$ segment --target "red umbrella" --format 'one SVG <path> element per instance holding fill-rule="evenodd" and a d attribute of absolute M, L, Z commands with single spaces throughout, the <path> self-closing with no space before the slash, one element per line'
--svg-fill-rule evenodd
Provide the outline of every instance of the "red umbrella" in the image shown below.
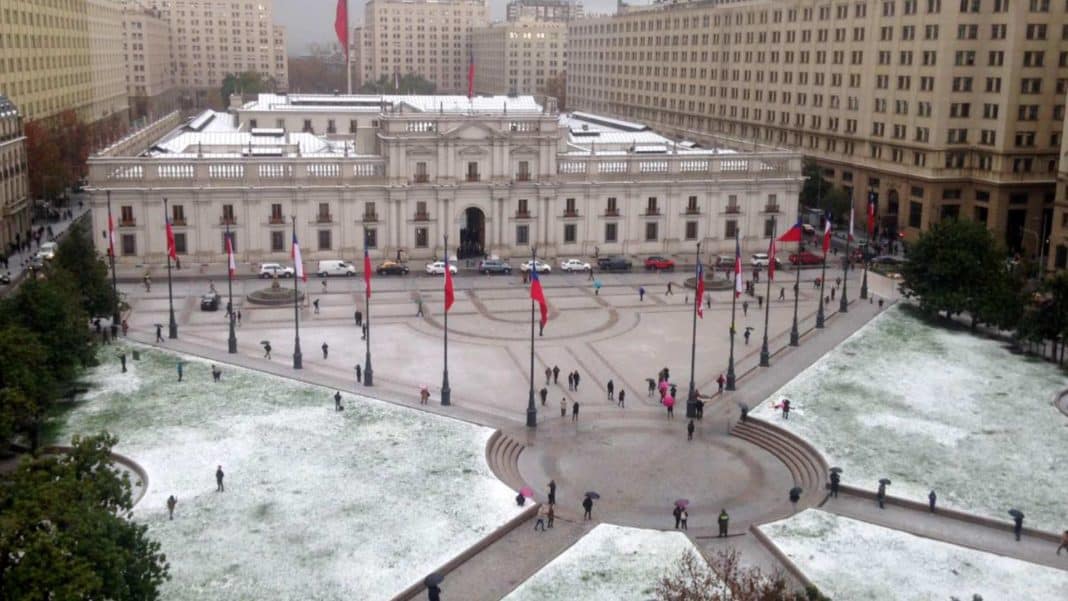
<path fill-rule="evenodd" d="M 659 385 L 659 389 L 661 392 L 665 391 L 669 388 L 669 384 L 666 380 L 662 380 Z"/>
<path fill-rule="evenodd" d="M 524 486 L 519 491 L 522 496 L 529 498 L 533 498 L 533 492 L 532 488 L 528 486 Z"/>
<path fill-rule="evenodd" d="M 673 406 L 675 402 L 674 398 L 670 395 L 666 395 L 664 398 L 663 402 L 664 406 L 669 407 L 673 407 Z"/>

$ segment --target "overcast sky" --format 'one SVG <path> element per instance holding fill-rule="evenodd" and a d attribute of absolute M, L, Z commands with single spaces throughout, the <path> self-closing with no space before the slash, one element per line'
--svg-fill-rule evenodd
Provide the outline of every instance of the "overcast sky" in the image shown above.
<path fill-rule="evenodd" d="M 337 0 L 274 0 L 276 22 L 287 27 L 289 53 L 296 55 L 305 54 L 308 44 L 315 42 L 324 43 L 335 41 L 333 26 L 334 17 L 337 4 Z M 600 14 L 614 12 L 617 0 L 584 0 L 583 4 L 587 12 Z M 350 22 L 354 25 L 362 21 L 364 0 L 349 0 Z M 503 20 L 505 8 L 508 0 L 489 0 L 491 8 L 491 17 L 495 20 Z"/>

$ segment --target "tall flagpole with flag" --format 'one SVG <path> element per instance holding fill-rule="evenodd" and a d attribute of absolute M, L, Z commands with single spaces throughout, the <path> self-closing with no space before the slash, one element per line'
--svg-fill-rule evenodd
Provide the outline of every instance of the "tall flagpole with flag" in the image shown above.
<path fill-rule="evenodd" d="M 174 311 L 171 260 L 177 261 L 176 247 L 173 229 L 168 208 L 168 201 L 165 196 L 163 200 L 165 219 L 165 227 L 167 250 L 168 297 L 169 301 L 169 326 L 168 337 L 171 339 L 177 339 L 178 335 L 178 329 Z"/>
<path fill-rule="evenodd" d="M 848 293 L 847 287 L 848 273 L 850 262 L 850 258 L 851 244 L 853 236 L 853 228 L 854 214 L 852 194 L 850 192 L 850 221 L 845 254 L 843 258 L 843 269 L 842 290 L 840 296 L 840 304 L 839 309 L 841 313 L 848 313 L 848 301 L 847 297 Z"/>
<path fill-rule="evenodd" d="M 864 268 L 860 294 L 860 299 L 868 299 L 868 272 L 869 256 L 872 250 L 874 241 L 875 209 L 875 194 L 874 190 L 870 190 L 868 195 L 867 212 L 867 246 L 862 255 L 862 259 Z"/>
<path fill-rule="evenodd" d="M 535 403 L 534 388 L 534 343 L 535 339 L 534 332 L 534 316 L 535 302 L 540 308 L 540 323 L 543 330 L 548 318 L 548 310 L 547 303 L 536 267 L 536 247 L 532 247 L 531 275 L 530 286 L 531 310 L 531 337 L 529 393 L 526 425 L 534 429 L 537 424 L 537 411 Z"/>
<path fill-rule="evenodd" d="M 444 363 L 443 378 L 441 390 L 441 405 L 446 406 L 451 405 L 451 389 L 449 384 L 448 369 L 448 313 L 454 303 L 455 297 L 448 251 L 448 236 L 444 235 L 444 260 L 445 264 L 444 273 Z"/>
<path fill-rule="evenodd" d="M 771 285 L 774 278 L 775 271 L 776 253 L 775 241 L 776 221 L 774 214 L 772 217 L 772 233 L 769 245 L 768 258 L 768 272 L 765 305 L 765 318 L 763 340 L 760 355 L 760 367 L 766 367 L 770 366 L 770 355 L 768 337 L 768 333 L 771 299 Z"/>
<path fill-rule="evenodd" d="M 294 214 L 291 218 L 293 230 L 292 235 L 291 257 L 294 262 L 294 315 L 295 335 L 293 359 L 293 369 L 302 369 L 302 354 L 300 345 L 299 330 L 299 310 L 300 306 L 299 283 L 302 280 L 306 281 L 306 275 L 304 271 L 301 253 L 296 231 L 296 217 Z"/>
<path fill-rule="evenodd" d="M 691 352 L 691 369 L 686 411 L 686 418 L 700 417 L 697 410 L 698 402 L 695 381 L 695 362 L 697 317 L 703 318 L 702 303 L 705 291 L 704 270 L 701 260 L 700 249 L 700 241 L 696 248 L 696 290 L 692 321 Z"/>
<path fill-rule="evenodd" d="M 739 231 L 736 228 L 736 250 L 734 272 L 734 289 L 735 293 L 732 297 L 732 307 L 730 331 L 730 349 L 728 367 L 726 378 L 726 390 L 731 391 L 736 390 L 736 380 L 734 354 L 736 327 L 736 319 L 735 317 L 737 300 L 744 290 L 740 249 Z"/>
<path fill-rule="evenodd" d="M 116 262 L 114 239 L 114 222 L 111 210 L 111 191 L 107 190 L 108 230 L 108 254 L 110 262 L 111 275 L 113 291 L 113 300 L 114 304 L 112 322 L 112 335 L 116 334 L 116 329 L 119 325 L 121 320 L 119 301 L 119 296 L 117 290 Z"/>
<path fill-rule="evenodd" d="M 335 22 L 334 27 L 339 42 L 345 55 L 347 94 L 352 95 L 352 89 L 351 50 L 349 44 L 348 0 L 338 0 L 336 10 Z"/>
<path fill-rule="evenodd" d="M 824 306 L 826 275 L 827 259 L 831 244 L 832 217 L 829 209 L 824 216 L 825 220 L 822 245 L 823 257 L 822 261 L 818 303 L 815 328 L 824 328 L 825 324 L 825 311 Z"/>
<path fill-rule="evenodd" d="M 228 352 L 232 354 L 237 352 L 237 343 L 235 325 L 236 317 L 233 304 L 232 285 L 233 279 L 236 274 L 236 265 L 229 221 L 226 222 L 226 246 L 228 261 L 228 304 L 227 302 L 229 325 Z"/>
<path fill-rule="evenodd" d="M 368 244 L 368 231 L 365 226 L 364 235 L 364 257 L 363 261 L 364 271 L 365 293 L 365 315 L 364 319 L 366 351 L 363 379 L 365 386 L 373 386 L 373 378 L 372 361 L 370 347 L 371 328 L 370 323 L 371 274 L 371 261 L 369 257 Z"/>

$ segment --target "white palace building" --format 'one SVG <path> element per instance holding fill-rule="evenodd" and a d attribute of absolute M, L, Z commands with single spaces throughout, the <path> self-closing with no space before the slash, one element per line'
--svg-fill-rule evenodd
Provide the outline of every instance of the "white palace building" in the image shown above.
<path fill-rule="evenodd" d="M 175 232 L 177 251 L 185 263 L 225 263 L 224 230 L 230 226 L 240 263 L 288 260 L 293 216 L 305 260 L 360 258 L 366 240 L 373 258 L 431 259 L 442 255 L 444 234 L 449 236 L 450 255 L 525 258 L 535 245 L 540 256 L 694 254 L 697 241 L 708 254 L 733 254 L 736 228 L 745 252 L 766 251 L 774 217 L 779 233 L 796 220 L 802 156 L 795 152 L 762 147 L 757 150 L 726 139 L 706 138 L 700 143 L 667 139 L 643 125 L 579 112 L 560 113 L 553 98 L 521 97 L 288 95 L 263 94 L 252 102 L 233 101 L 229 112 L 206 111 L 185 122 L 173 114 L 90 158 L 90 187 L 95 232 L 107 230 L 107 197 L 111 198 L 119 263 L 128 267 L 165 262 L 165 197 Z M 94 236 L 101 253 L 106 251 L 106 238 Z"/>

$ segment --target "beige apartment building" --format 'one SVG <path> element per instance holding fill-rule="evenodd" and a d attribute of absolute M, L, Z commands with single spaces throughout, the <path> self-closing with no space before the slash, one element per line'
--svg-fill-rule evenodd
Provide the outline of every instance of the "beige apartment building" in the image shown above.
<path fill-rule="evenodd" d="M 624 13 L 572 22 L 569 27 L 568 104 L 572 106 L 644 121 L 669 134 L 700 140 L 708 132 L 799 150 L 818 161 L 829 178 L 852 193 L 860 216 L 867 197 L 875 198 L 882 232 L 913 236 L 941 218 L 960 216 L 982 221 L 1011 247 L 1035 251 L 1042 223 L 1051 224 L 1068 82 L 1068 14 L 1065 3 L 1046 0 L 768 0 L 732 2 L 696 1 L 631 8 Z"/>
<path fill-rule="evenodd" d="M 178 108 L 178 91 L 173 54 L 173 40 L 168 22 L 164 20 L 157 9 L 147 8 L 139 2 L 127 1 L 124 6 L 123 27 L 127 94 L 129 98 L 131 119 L 154 119 Z"/>
<path fill-rule="evenodd" d="M 1056 189 L 1053 212 L 1050 220 L 1048 244 L 1046 251 L 1046 266 L 1051 269 L 1063 269 L 1068 268 L 1068 142 L 1062 136 L 1058 166 Z M 1061 131 L 1068 131 L 1068 115 L 1065 115 L 1065 128 Z"/>
<path fill-rule="evenodd" d="M 544 94 L 547 82 L 566 70 L 566 44 L 567 24 L 561 21 L 540 21 L 529 17 L 515 21 L 507 21 L 476 29 L 471 34 L 471 47 L 476 67 L 475 92 L 482 94 L 506 94 L 535 95 Z"/>
<path fill-rule="evenodd" d="M 361 49 L 356 53 L 360 59 L 358 80 L 362 82 L 375 81 L 384 76 L 388 78 L 414 73 L 436 83 L 438 93 L 467 93 L 467 73 L 470 57 L 470 39 L 473 30 L 489 24 L 489 8 L 484 0 L 368 0 L 365 5 L 363 20 L 356 37 Z"/>
<path fill-rule="evenodd" d="M 123 2 L 119 0 L 85 0 L 87 12 L 91 79 L 91 104 L 87 111 L 88 121 L 93 122 L 115 116 L 125 123 L 128 119 L 128 100 L 126 84 L 126 69 L 123 30 Z"/>
<path fill-rule="evenodd" d="M 225 100 L 219 97 L 222 82 L 227 75 L 253 71 L 274 79 L 277 89 L 282 92 L 288 88 L 288 67 L 285 28 L 274 24 L 273 0 L 146 0 L 147 7 L 157 9 L 170 28 L 177 83 L 183 90 L 182 102 L 188 106 L 216 105 L 225 106 Z"/>
<path fill-rule="evenodd" d="M 576 0 L 511 0 L 506 6 L 506 17 L 508 21 L 517 21 L 523 19 L 532 19 L 544 21 L 560 21 L 565 22 L 584 17 L 584 9 L 582 4 Z"/>
<path fill-rule="evenodd" d="M 31 219 L 28 192 L 27 160 L 22 119 L 17 107 L 7 98 L 0 94 L 0 253 L 6 255 L 11 251 L 10 244 L 19 237 L 24 240 L 30 228 Z"/>

